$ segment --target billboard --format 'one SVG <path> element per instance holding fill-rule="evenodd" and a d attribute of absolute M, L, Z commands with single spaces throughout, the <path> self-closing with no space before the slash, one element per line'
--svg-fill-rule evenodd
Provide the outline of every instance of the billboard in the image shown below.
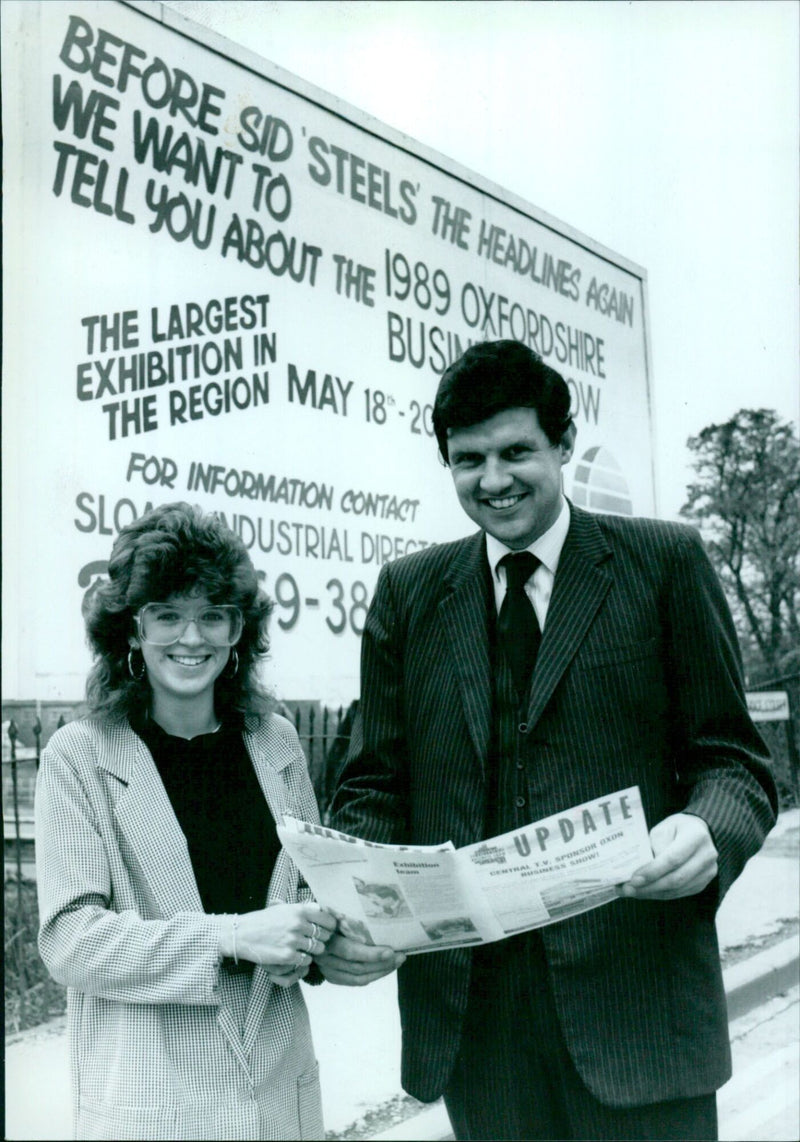
<path fill-rule="evenodd" d="M 753 721 L 759 722 L 768 721 L 788 721 L 790 717 L 788 691 L 753 691 L 746 693 L 746 697 L 748 712 Z"/>
<path fill-rule="evenodd" d="M 432 437 L 431 406 L 439 376 L 474 341 L 511 337 L 530 345 L 567 378 L 579 437 L 564 487 L 578 505 L 625 514 L 654 514 L 645 271 L 503 190 L 285 72 L 153 3 L 8 0 L 3 5 L 3 109 L 5 138 L 4 477 L 4 697 L 23 700 L 80 700 L 88 662 L 80 603 L 103 573 L 116 531 L 154 505 L 181 499 L 220 513 L 243 538 L 275 604 L 267 679 L 281 697 L 341 703 L 358 695 L 359 638 L 380 567 L 385 561 L 470 532 Z"/>

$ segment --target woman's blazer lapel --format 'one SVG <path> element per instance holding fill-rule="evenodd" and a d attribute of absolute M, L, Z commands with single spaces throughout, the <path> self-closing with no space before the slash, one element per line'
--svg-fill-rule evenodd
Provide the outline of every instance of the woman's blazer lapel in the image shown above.
<path fill-rule="evenodd" d="M 271 736 L 275 731 L 270 720 L 257 732 L 245 732 L 244 739 L 254 767 L 255 772 L 275 823 L 280 825 L 283 814 L 298 815 L 301 809 L 290 800 L 289 790 L 281 774 L 291 763 L 292 759 L 290 755 L 273 747 L 270 743 Z M 269 886 L 266 905 L 296 899 L 298 879 L 297 869 L 282 848 L 277 858 Z"/>
<path fill-rule="evenodd" d="M 149 890 L 161 918 L 167 918 L 179 912 L 204 912 L 186 841 L 150 752 L 135 732 L 126 726 L 111 729 L 111 748 L 102 752 L 98 764 L 126 786 L 114 804 L 115 813 L 124 837 L 143 875 L 142 891 Z M 248 1064 L 233 1014 L 222 1003 L 217 1012 L 217 1021 L 231 1048 L 244 1067 Z"/>
<path fill-rule="evenodd" d="M 122 833 L 141 870 L 144 880 L 143 889 L 150 892 L 159 915 L 166 918 L 180 911 L 202 912 L 203 908 L 185 838 L 150 753 L 139 737 L 127 726 L 121 725 L 110 730 L 110 748 L 102 751 L 97 763 L 119 782 L 122 790 L 115 803 L 114 810 Z M 269 736 L 274 731 L 269 723 L 255 734 L 245 733 L 245 741 L 258 779 L 274 819 L 279 822 L 283 813 L 297 813 L 298 809 L 287 797 L 281 770 L 290 764 L 291 758 L 270 749 Z M 233 1014 L 220 1006 L 218 1020 L 234 1051 L 244 1063 L 260 1027 L 273 985 L 263 968 L 257 966 L 253 977 L 244 1029 L 241 1038 Z M 298 873 L 285 852 L 280 850 L 270 882 L 266 904 L 297 900 Z"/>
<path fill-rule="evenodd" d="M 110 728 L 110 748 L 101 752 L 96 765 L 113 775 L 123 787 L 114 805 L 114 811 L 125 840 L 138 863 L 144 878 L 144 887 L 149 889 L 160 916 L 166 918 L 183 911 L 202 912 L 203 908 L 185 838 L 150 753 L 140 738 L 126 724 Z"/>
<path fill-rule="evenodd" d="M 300 815 L 299 807 L 291 802 L 281 772 L 292 762 L 289 754 L 270 747 L 270 735 L 275 732 L 273 723 L 269 720 L 264 727 L 255 733 L 246 732 L 244 738 L 258 779 L 272 815 L 277 825 L 281 822 L 283 814 Z M 263 1015 L 274 985 L 263 967 L 258 966 L 254 973 L 242 1038 L 245 1053 L 249 1053 L 263 1024 Z M 296 867 L 281 847 L 272 873 L 265 905 L 297 901 L 299 876 Z"/>
<path fill-rule="evenodd" d="M 110 730 L 110 748 L 102 751 L 97 763 L 120 782 L 121 791 L 115 802 L 114 810 L 122 831 L 141 868 L 162 916 L 166 917 L 180 911 L 203 911 L 186 841 L 149 750 L 135 733 L 126 726 L 121 725 Z M 282 757 L 272 764 L 269 760 L 270 750 L 262 734 L 245 733 L 245 740 L 258 779 L 274 819 L 279 822 L 283 813 L 292 813 L 297 810 L 287 799 L 286 787 L 279 773 L 291 762 L 291 757 Z M 296 898 L 297 872 L 285 853 L 281 850 L 270 883 L 267 903 Z"/>
<path fill-rule="evenodd" d="M 142 872 L 142 891 L 149 890 L 161 918 L 167 918 L 179 912 L 204 912 L 186 841 L 151 754 L 137 734 L 127 726 L 111 729 L 111 748 L 102 752 L 98 764 L 126 786 L 115 803 L 114 810 L 124 837 Z M 248 1065 L 233 1014 L 222 1003 L 217 1011 L 217 1021 L 231 1048 L 244 1067 Z"/>

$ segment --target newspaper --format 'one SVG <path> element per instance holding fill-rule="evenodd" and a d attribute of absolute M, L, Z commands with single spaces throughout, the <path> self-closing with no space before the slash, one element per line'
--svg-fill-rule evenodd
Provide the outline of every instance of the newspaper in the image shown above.
<path fill-rule="evenodd" d="M 456 850 L 451 842 L 427 847 L 376 844 L 285 815 L 277 830 L 282 843 L 319 902 L 337 917 L 342 932 L 366 943 L 389 946 L 409 954 L 488 943 L 568 918 L 616 899 L 616 887 L 653 857 L 638 785 L 574 807 L 510 832 Z"/>

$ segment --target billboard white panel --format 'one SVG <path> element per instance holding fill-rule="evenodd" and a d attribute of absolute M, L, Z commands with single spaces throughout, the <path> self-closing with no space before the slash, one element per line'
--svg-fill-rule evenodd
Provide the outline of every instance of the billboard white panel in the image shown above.
<path fill-rule="evenodd" d="M 747 692 L 746 696 L 748 711 L 753 721 L 787 721 L 790 717 L 788 691 L 762 691 L 760 692 Z"/>
<path fill-rule="evenodd" d="M 219 511 L 243 537 L 275 600 L 269 680 L 282 696 L 343 702 L 357 695 L 359 637 L 380 566 L 388 559 L 470 532 L 431 434 L 431 405 L 441 371 L 473 341 L 511 336 L 530 345 L 565 375 L 572 391 L 579 432 L 575 459 L 566 474 L 566 493 L 591 509 L 654 514 L 644 272 L 549 216 L 269 64 L 152 5 L 8 1 L 3 4 L 3 106 L 6 162 L 4 367 L 5 411 L 5 698 L 80 699 L 87 665 L 80 599 L 103 572 L 116 530 L 152 505 L 182 499 Z M 558 158 L 531 154 L 532 182 L 536 164 Z"/>

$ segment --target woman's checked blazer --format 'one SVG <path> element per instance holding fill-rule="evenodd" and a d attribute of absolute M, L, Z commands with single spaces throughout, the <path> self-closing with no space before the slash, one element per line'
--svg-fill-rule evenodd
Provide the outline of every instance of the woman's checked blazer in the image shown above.
<path fill-rule="evenodd" d="M 85 1139 L 307 1139 L 323 1137 L 319 1084 L 307 1013 L 300 989 L 274 986 L 260 965 L 250 976 L 221 969 L 215 925 L 203 910 L 185 840 L 150 753 L 127 723 L 81 720 L 59 729 L 43 752 L 36 797 L 36 849 L 40 912 L 40 953 L 51 975 L 68 988 L 68 1014 L 75 1135 Z M 274 714 L 243 736 L 269 808 L 278 822 L 285 811 L 305 820 L 318 820 L 316 802 L 297 734 L 287 721 Z M 269 886 L 266 905 L 310 898 L 287 854 L 280 851 Z"/>

